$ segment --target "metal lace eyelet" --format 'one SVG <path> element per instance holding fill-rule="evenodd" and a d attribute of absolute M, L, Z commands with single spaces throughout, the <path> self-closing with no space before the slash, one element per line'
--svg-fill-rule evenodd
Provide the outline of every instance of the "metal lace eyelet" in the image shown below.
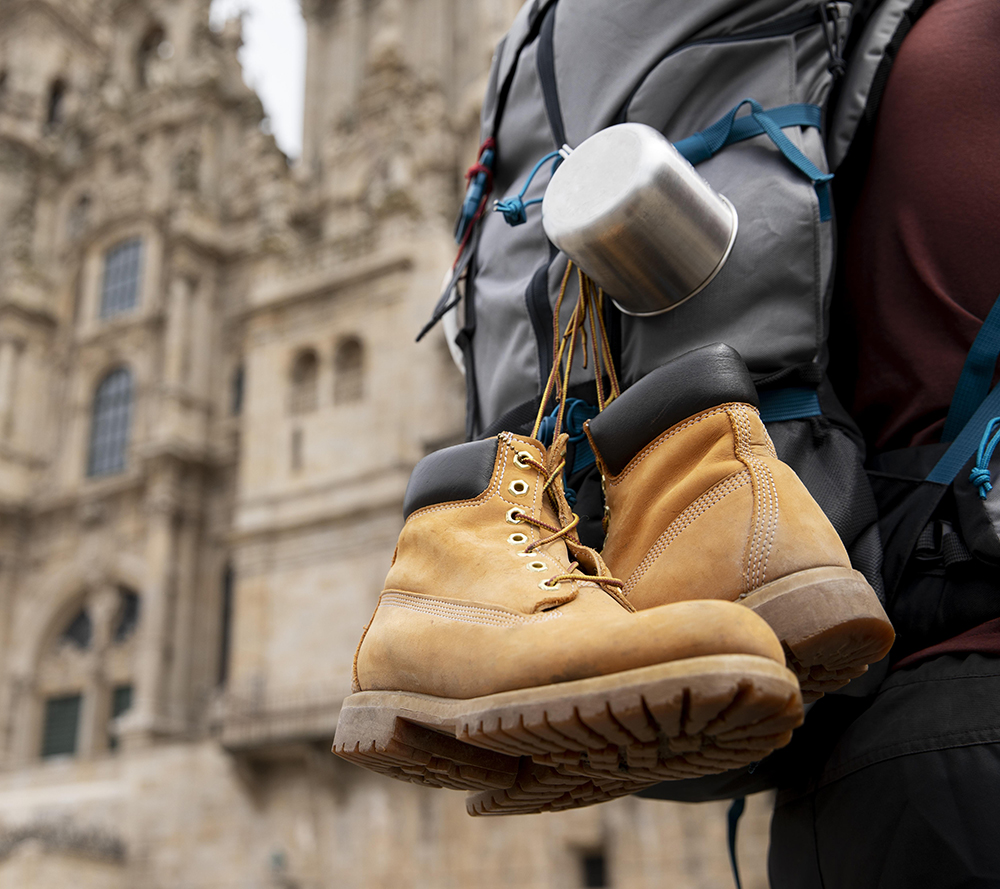
<path fill-rule="evenodd" d="M 538 585 L 539 588 L 546 591 L 551 591 L 557 588 L 558 584 L 550 582 L 549 580 L 542 580 Z"/>
<path fill-rule="evenodd" d="M 508 491 L 515 496 L 521 496 L 527 493 L 529 489 L 528 483 L 521 479 L 515 479 L 508 485 Z"/>
<path fill-rule="evenodd" d="M 512 524 L 519 524 L 523 523 L 523 519 L 517 517 L 523 514 L 519 507 L 514 507 L 506 512 L 505 517 L 506 522 Z"/>
<path fill-rule="evenodd" d="M 526 567 L 530 570 L 537 571 L 543 571 L 548 569 L 546 563 L 539 561 L 533 561 L 535 562 L 528 563 Z"/>
<path fill-rule="evenodd" d="M 507 540 L 511 544 L 517 546 L 527 543 L 528 539 L 527 535 L 517 532 L 510 535 Z"/>
<path fill-rule="evenodd" d="M 531 453 L 524 451 L 518 451 L 513 459 L 514 464 L 520 468 L 525 469 L 531 468 L 531 463 L 529 462 L 533 459 Z"/>

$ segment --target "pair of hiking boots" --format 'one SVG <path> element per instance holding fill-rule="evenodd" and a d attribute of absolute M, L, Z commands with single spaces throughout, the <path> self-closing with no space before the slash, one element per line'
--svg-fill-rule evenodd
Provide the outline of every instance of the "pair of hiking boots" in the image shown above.
<path fill-rule="evenodd" d="M 606 487 L 606 542 L 601 554 L 580 543 L 562 482 L 565 435 L 546 448 L 534 439 L 509 433 L 436 452 L 417 465 L 404 498 L 406 519 L 379 604 L 356 650 L 353 692 L 342 705 L 334 752 L 369 769 L 416 783 L 471 791 L 466 804 L 471 815 L 557 810 L 604 801 L 657 782 L 712 774 L 753 763 L 787 742 L 803 717 L 803 703 L 841 686 L 888 652 L 894 636 L 874 591 L 851 565 L 839 537 L 792 470 L 778 459 L 755 407 L 757 391 L 738 353 L 718 344 L 680 357 L 640 380 L 585 427 Z"/>

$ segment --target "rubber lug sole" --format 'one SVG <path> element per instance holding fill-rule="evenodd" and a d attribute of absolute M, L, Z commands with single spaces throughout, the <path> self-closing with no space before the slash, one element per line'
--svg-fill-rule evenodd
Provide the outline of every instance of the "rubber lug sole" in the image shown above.
<path fill-rule="evenodd" d="M 766 658 L 750 655 L 716 655 L 666 663 L 615 674 L 461 700 L 390 691 L 357 692 L 346 699 L 338 723 L 333 752 L 373 771 L 431 786 L 487 792 L 469 808 L 475 814 L 553 810 L 600 802 L 656 782 L 717 773 L 756 761 L 789 742 L 792 730 L 802 722 L 802 705 L 797 681 L 788 669 Z"/>
<path fill-rule="evenodd" d="M 788 665 L 797 675 L 805 702 L 814 701 L 866 672 L 867 665 L 878 661 L 888 653 L 895 637 L 892 626 L 873 589 L 859 572 L 846 568 L 827 567 L 799 571 L 768 584 L 739 600 L 768 622 L 783 644 Z"/>

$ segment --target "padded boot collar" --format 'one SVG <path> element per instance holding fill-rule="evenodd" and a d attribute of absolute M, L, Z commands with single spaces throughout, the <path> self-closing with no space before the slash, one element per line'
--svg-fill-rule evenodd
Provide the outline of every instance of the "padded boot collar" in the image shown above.
<path fill-rule="evenodd" d="M 690 351 L 654 370 L 630 387 L 600 414 L 588 422 L 589 434 L 609 473 L 614 476 L 620 473 L 640 450 L 668 429 L 691 416 L 721 404 L 739 402 L 759 406 L 754 383 L 739 353 L 728 345 L 717 343 Z"/>
<path fill-rule="evenodd" d="M 426 506 L 442 503 L 472 499 L 480 495 L 489 486 L 494 470 L 499 440 L 493 439 L 465 443 L 440 450 L 429 455 L 418 463 L 409 481 L 404 500 L 404 519 L 408 518 L 413 512 Z"/>

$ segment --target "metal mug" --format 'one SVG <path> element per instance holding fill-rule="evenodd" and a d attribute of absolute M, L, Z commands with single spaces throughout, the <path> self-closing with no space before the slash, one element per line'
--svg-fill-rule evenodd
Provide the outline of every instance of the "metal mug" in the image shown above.
<path fill-rule="evenodd" d="M 729 200 L 715 191 L 660 132 L 643 124 L 625 123 L 598 132 L 573 149 L 563 148 L 565 158 L 550 180 L 542 204 L 543 225 L 548 238 L 609 294 L 623 313 L 640 316 L 656 315 L 676 307 L 705 287 L 722 268 L 735 242 L 738 226 L 737 212 Z"/>

